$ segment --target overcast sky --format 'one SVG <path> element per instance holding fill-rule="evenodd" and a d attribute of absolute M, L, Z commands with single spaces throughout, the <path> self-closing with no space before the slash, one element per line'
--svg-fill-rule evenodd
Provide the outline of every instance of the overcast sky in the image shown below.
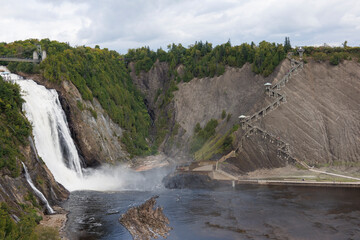
<path fill-rule="evenodd" d="M 9 42 L 31 38 L 47 38 L 64 42 L 69 42 L 72 46 L 83 45 L 106 47 L 124 53 L 130 48 L 148 46 L 155 50 L 161 46 L 164 50 L 169 43 L 181 43 L 186 46 L 200 40 L 210 42 L 215 45 L 225 43 L 229 38 L 234 45 L 253 41 L 257 43 L 263 40 L 272 42 L 283 43 L 285 36 L 289 36 L 293 46 L 308 45 L 319 45 L 326 43 L 333 45 L 341 45 L 346 39 L 350 46 L 360 46 L 360 0 L 354 0 L 247 0 L 100 0 L 0 0 L 0 41 Z"/>

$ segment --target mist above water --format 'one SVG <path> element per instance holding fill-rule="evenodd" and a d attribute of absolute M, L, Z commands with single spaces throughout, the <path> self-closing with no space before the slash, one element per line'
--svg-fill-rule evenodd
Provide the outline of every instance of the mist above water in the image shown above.
<path fill-rule="evenodd" d="M 157 169 L 150 170 L 146 172 L 137 172 L 123 165 L 119 165 L 115 167 L 110 165 L 104 165 L 100 168 L 94 169 L 88 169 L 84 170 L 85 174 L 83 178 L 79 180 L 78 184 L 71 185 L 77 190 L 81 189 L 82 190 L 110 191 L 138 190 L 139 191 L 149 191 L 156 190 L 164 188 L 162 183 L 162 179 L 168 174 L 169 170 L 165 168 Z"/>
<path fill-rule="evenodd" d="M 57 181 L 70 191 L 79 190 L 113 191 L 126 190 L 150 190 L 162 187 L 161 180 L 168 172 L 164 169 L 151 171 L 147 173 L 135 172 L 124 165 L 114 166 L 105 165 L 95 169 L 82 169 L 80 159 L 69 129 L 65 114 L 60 104 L 57 92 L 53 89 L 47 89 L 31 80 L 19 80 L 17 75 L 12 74 L 12 79 L 17 79 L 16 83 L 20 85 L 25 102 L 23 106 L 26 116 L 33 126 L 33 133 L 36 147 L 38 154 L 45 163 L 54 176 Z"/>

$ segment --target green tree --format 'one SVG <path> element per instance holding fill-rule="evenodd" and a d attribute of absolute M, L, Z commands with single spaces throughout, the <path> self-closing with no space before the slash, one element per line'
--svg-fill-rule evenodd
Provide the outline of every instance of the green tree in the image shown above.
<path fill-rule="evenodd" d="M 226 112 L 227 111 L 223 110 L 221 116 L 221 117 L 223 120 L 226 116 Z"/>
<path fill-rule="evenodd" d="M 318 62 L 322 62 L 327 60 L 327 55 L 324 53 L 322 52 L 318 52 L 313 54 L 313 59 Z"/>
<path fill-rule="evenodd" d="M 289 37 L 285 37 L 284 47 L 284 51 L 287 53 L 290 49 L 291 51 L 292 46 L 291 48 L 290 38 Z"/>
<path fill-rule="evenodd" d="M 31 126 L 27 119 L 24 116 L 22 112 L 22 103 L 25 101 L 21 98 L 19 86 L 5 81 L 0 76 L 0 168 L 7 168 L 11 173 L 14 178 L 20 174 L 20 167 L 16 160 L 22 156 L 22 155 L 18 147 L 27 145 L 27 139 L 31 132 Z"/>
<path fill-rule="evenodd" d="M 330 58 L 330 64 L 334 65 L 338 65 L 340 63 L 341 59 L 341 54 L 339 53 L 333 53 Z"/>
<path fill-rule="evenodd" d="M 345 40 L 343 44 L 342 44 L 344 48 L 347 48 L 347 43 L 349 43 Z"/>
<path fill-rule="evenodd" d="M 194 153 L 201 148 L 204 144 L 210 137 L 214 136 L 216 131 L 215 130 L 218 125 L 218 121 L 214 119 L 211 119 L 205 126 L 202 130 L 199 123 L 197 123 L 195 127 L 194 132 L 195 133 L 191 143 L 190 152 L 193 153 Z"/>

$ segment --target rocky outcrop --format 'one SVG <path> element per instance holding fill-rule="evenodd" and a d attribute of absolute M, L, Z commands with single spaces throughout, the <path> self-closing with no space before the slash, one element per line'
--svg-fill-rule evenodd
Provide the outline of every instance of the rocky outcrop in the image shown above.
<path fill-rule="evenodd" d="M 148 240 L 160 237 L 167 238 L 168 233 L 172 228 L 168 226 L 169 222 L 168 218 L 164 214 L 162 208 L 158 207 L 154 209 L 156 202 L 157 195 L 148 200 L 143 204 L 139 206 L 130 208 L 124 215 L 123 213 L 119 220 L 121 224 L 125 226 L 132 235 L 134 240 Z"/>
<path fill-rule="evenodd" d="M 124 161 L 128 156 L 121 144 L 121 139 L 123 130 L 111 120 L 107 113 L 103 110 L 99 102 L 94 98 L 92 102 L 83 100 L 76 87 L 70 81 L 63 81 L 62 83 L 63 91 L 60 91 L 61 101 L 69 122 L 71 131 L 73 134 L 73 138 L 76 142 L 88 166 L 92 166 L 96 165 L 100 162 L 114 163 L 120 161 Z"/>
<path fill-rule="evenodd" d="M 177 128 L 174 116 L 174 102 L 172 101 L 165 103 L 164 98 L 171 85 L 171 80 L 169 76 L 169 67 L 167 63 L 157 60 L 148 72 L 141 71 L 137 76 L 134 63 L 129 63 L 129 68 L 131 71 L 130 75 L 135 85 L 144 95 L 147 108 L 152 121 L 152 126 L 150 134 L 152 142 L 155 142 L 157 137 L 163 134 L 158 132 L 164 132 L 164 141 L 159 143 L 159 150 L 166 153 L 168 155 L 175 156 L 172 147 L 175 141 L 174 137 L 171 133 L 175 130 L 182 134 L 182 130 Z"/>
<path fill-rule="evenodd" d="M 151 69 L 146 73 L 142 71 L 139 75 L 136 75 L 135 69 L 135 65 L 132 61 L 128 66 L 131 71 L 130 75 L 133 81 L 136 86 L 144 95 L 146 100 L 146 104 L 149 110 L 149 113 L 152 119 L 155 120 L 156 114 L 159 110 L 156 104 L 156 96 L 158 91 L 162 91 L 166 88 L 170 81 L 168 72 L 169 70 L 167 63 L 163 62 L 156 61 Z"/>
<path fill-rule="evenodd" d="M 66 114 L 70 130 L 76 146 L 81 157 L 85 165 L 89 167 L 94 167 L 103 162 L 114 163 L 128 159 L 128 155 L 121 143 L 121 139 L 123 130 L 111 120 L 108 114 L 104 111 L 99 102 L 95 98 L 91 101 L 86 101 L 82 99 L 81 95 L 75 85 L 69 81 L 65 80 L 58 84 L 52 83 L 47 81 L 38 75 L 29 75 L 21 74 L 24 76 L 32 79 L 48 88 L 52 88 L 58 91 L 61 104 Z"/>

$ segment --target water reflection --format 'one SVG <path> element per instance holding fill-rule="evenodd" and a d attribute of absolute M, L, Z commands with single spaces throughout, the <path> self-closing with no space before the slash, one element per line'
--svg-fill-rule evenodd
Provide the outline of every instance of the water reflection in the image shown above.
<path fill-rule="evenodd" d="M 159 195 L 158 204 L 164 207 L 164 212 L 170 220 L 170 224 L 173 228 L 168 239 L 321 239 L 360 239 L 360 205 L 359 201 L 360 193 L 358 189 L 283 187 L 246 186 L 237 186 L 235 190 L 230 187 L 213 191 L 207 190 L 162 190 L 155 192 L 126 191 L 122 192 L 73 192 L 65 206 L 70 212 L 67 230 L 72 239 L 132 239 L 129 233 L 118 221 L 119 217 L 130 207 L 141 204 L 147 199 L 154 195 Z"/>

